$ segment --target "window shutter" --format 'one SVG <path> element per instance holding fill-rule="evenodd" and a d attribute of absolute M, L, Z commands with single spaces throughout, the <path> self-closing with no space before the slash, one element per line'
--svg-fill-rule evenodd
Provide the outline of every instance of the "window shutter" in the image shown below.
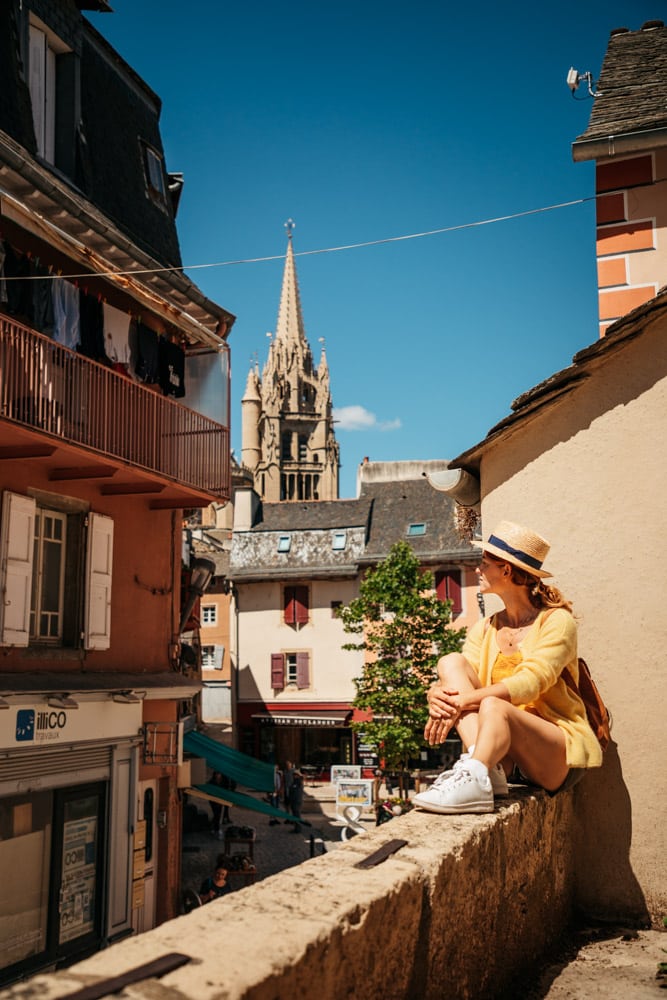
<path fill-rule="evenodd" d="M 84 646 L 87 649 L 108 649 L 110 645 L 110 623 L 113 547 L 113 520 L 107 516 L 91 513 L 89 517 L 88 540 L 86 556 L 85 601 Z"/>
<path fill-rule="evenodd" d="M 451 612 L 453 617 L 459 616 L 463 611 L 462 600 L 461 573 L 459 570 L 448 570 L 436 573 L 435 583 L 437 597 L 443 602 L 449 600 L 452 604 Z"/>
<path fill-rule="evenodd" d="M 224 645 L 220 645 L 216 644 L 214 648 L 213 669 L 218 670 L 222 670 L 223 664 L 224 651 L 225 649 Z"/>
<path fill-rule="evenodd" d="M 462 613 L 463 609 L 462 600 L 461 573 L 457 570 L 448 571 L 448 596 L 452 603 L 452 616 L 457 617 Z"/>
<path fill-rule="evenodd" d="M 285 624 L 294 625 L 296 621 L 294 587 L 284 587 L 284 614 Z"/>
<path fill-rule="evenodd" d="M 285 685 L 285 663 L 284 654 L 280 653 L 273 653 L 271 656 L 271 685 L 274 690 L 282 690 Z"/>
<path fill-rule="evenodd" d="M 309 617 L 309 599 L 308 588 L 304 586 L 299 586 L 294 588 L 294 594 L 295 616 L 296 624 L 300 625 L 308 623 Z"/>
<path fill-rule="evenodd" d="M 31 100 L 33 120 L 37 145 L 37 150 L 40 155 L 45 155 L 45 118 L 46 84 L 45 76 L 47 43 L 45 33 L 31 24 L 30 29 L 29 54 L 29 87 Z"/>
<path fill-rule="evenodd" d="M 297 652 L 297 688 L 300 689 L 306 688 L 310 686 L 309 656 L 309 652 Z"/>
<path fill-rule="evenodd" d="M 2 506 L 2 521 L 0 525 L 0 642 L 4 645 L 27 647 L 29 643 L 36 502 L 31 498 L 4 491 Z"/>

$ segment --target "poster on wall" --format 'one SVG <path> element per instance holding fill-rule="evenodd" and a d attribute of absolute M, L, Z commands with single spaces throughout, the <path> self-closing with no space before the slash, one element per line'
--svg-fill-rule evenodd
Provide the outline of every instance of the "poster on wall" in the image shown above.
<path fill-rule="evenodd" d="M 95 899 L 97 816 L 89 816 L 64 823 L 63 832 L 62 879 L 60 898 L 60 929 L 59 940 L 61 944 L 94 930 L 94 905 Z"/>
<path fill-rule="evenodd" d="M 365 779 L 358 780 L 354 779 L 342 780 L 336 785 L 336 811 L 340 812 L 347 806 L 354 805 L 362 809 L 371 807 L 373 804 L 373 781 Z"/>
<path fill-rule="evenodd" d="M 361 778 L 361 765 L 346 765 L 331 765 L 331 783 L 337 784 L 342 780 L 352 780 Z"/>

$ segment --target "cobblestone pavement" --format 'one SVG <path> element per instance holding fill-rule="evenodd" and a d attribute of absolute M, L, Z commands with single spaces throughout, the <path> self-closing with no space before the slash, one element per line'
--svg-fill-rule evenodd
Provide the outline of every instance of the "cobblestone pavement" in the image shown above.
<path fill-rule="evenodd" d="M 293 824 L 281 821 L 272 826 L 268 815 L 234 806 L 230 808 L 231 826 L 254 828 L 256 836 L 254 844 L 255 881 L 259 881 L 301 863 L 309 858 L 335 849 L 341 842 L 341 831 L 345 825 L 336 815 L 334 785 L 326 784 L 306 786 L 301 817 L 311 825 L 302 827 L 295 833 Z M 219 855 L 225 852 L 225 843 L 210 831 L 211 814 L 206 801 L 192 797 L 189 802 L 196 805 L 200 813 L 201 828 L 183 831 L 182 890 L 198 890 L 203 880 L 213 873 Z M 251 882 L 251 876 L 231 874 L 228 880 L 235 892 Z M 374 814 L 370 811 L 361 818 L 362 825 L 372 827 L 375 823 Z M 230 845 L 230 852 L 241 854 L 246 853 L 242 844 Z M 245 794 L 254 794 L 244 788 Z"/>

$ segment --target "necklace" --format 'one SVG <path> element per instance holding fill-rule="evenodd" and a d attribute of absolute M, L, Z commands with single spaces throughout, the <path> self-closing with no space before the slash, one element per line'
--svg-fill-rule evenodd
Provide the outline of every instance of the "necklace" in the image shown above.
<path fill-rule="evenodd" d="M 507 646 L 511 648 L 519 644 L 524 632 L 535 620 L 537 616 L 536 612 L 531 611 L 528 615 L 524 616 L 516 625 L 512 626 L 508 624 L 503 626 L 504 636 Z"/>

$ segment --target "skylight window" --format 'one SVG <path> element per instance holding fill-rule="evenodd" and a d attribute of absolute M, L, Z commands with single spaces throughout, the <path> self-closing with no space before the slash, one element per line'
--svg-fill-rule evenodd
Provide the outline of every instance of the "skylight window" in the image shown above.
<path fill-rule="evenodd" d="M 336 551 L 337 550 L 344 550 L 346 546 L 346 531 L 334 531 L 332 539 L 332 549 Z"/>
<path fill-rule="evenodd" d="M 424 535 L 426 532 L 426 527 L 425 523 L 422 522 L 418 523 L 413 523 L 409 524 L 407 532 L 408 536 L 415 536 Z"/>
<path fill-rule="evenodd" d="M 291 543 L 291 535 L 282 535 L 279 537 L 277 551 L 285 553 L 290 551 Z"/>

